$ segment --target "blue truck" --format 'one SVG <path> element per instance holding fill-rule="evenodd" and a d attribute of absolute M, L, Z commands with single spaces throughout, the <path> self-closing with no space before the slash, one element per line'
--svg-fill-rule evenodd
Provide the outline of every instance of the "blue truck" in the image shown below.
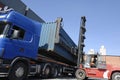
<path fill-rule="evenodd" d="M 69 73 L 74 74 L 77 60 L 77 47 L 75 43 L 73 41 L 68 35 L 63 28 L 61 22 L 62 22 L 62 18 L 58 18 L 55 22 L 43 23 L 38 22 L 27 17 L 13 10 L 8 10 L 10 11 L 1 11 L 0 14 L 0 75 L 4 75 L 8 77 L 9 80 L 22 80 L 28 76 L 35 76 L 45 78 L 53 77 L 57 77 L 63 75 L 68 75 Z"/>

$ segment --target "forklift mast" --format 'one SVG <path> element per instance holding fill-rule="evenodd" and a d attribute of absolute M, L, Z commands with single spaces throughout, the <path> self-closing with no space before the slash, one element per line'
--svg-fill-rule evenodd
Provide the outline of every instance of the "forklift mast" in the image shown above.
<path fill-rule="evenodd" d="M 84 16 L 81 17 L 80 28 L 79 36 L 78 45 L 78 54 L 77 67 L 80 67 L 78 66 L 84 62 L 83 56 L 84 58 L 84 53 L 83 48 L 85 47 L 84 42 L 86 29 L 85 27 L 86 17 Z"/>

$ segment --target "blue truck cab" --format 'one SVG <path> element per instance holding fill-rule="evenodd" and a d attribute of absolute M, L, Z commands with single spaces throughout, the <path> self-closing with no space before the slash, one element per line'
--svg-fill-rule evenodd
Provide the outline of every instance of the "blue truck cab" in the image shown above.
<path fill-rule="evenodd" d="M 41 24 L 37 22 L 33 21 L 22 15 L 14 11 L 9 11 L 11 12 L 1 13 L 0 16 L 0 58 L 11 59 L 13 59 L 20 56 L 27 57 L 35 59 L 37 55 L 39 40 L 40 38 Z"/>
<path fill-rule="evenodd" d="M 30 19 L 19 13 L 12 10 L 13 11 L 9 11 L 0 13 L 0 73 L 6 73 L 10 74 L 8 75 L 11 80 L 21 80 L 25 77 L 24 76 L 28 74 L 27 71 L 29 71 L 28 66 L 29 65 L 27 61 L 29 61 L 26 59 L 34 59 L 34 61 L 37 57 L 38 47 L 40 37 L 41 25 L 41 24 L 36 21 L 34 21 Z M 21 67 L 16 68 L 19 64 Z M 15 73 L 15 75 L 14 76 L 11 72 Z M 17 73 L 20 72 L 19 74 Z"/>

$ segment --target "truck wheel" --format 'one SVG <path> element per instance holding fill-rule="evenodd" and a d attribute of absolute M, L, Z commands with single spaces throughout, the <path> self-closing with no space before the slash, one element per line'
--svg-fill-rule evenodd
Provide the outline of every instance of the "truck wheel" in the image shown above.
<path fill-rule="evenodd" d="M 75 73 L 76 78 L 82 80 L 84 80 L 86 77 L 85 71 L 84 70 L 78 69 Z"/>
<path fill-rule="evenodd" d="M 47 65 L 44 70 L 42 74 L 42 78 L 49 78 L 51 75 L 51 66 Z"/>
<path fill-rule="evenodd" d="M 14 64 L 10 71 L 8 78 L 10 80 L 22 80 L 26 78 L 28 73 L 28 67 L 22 62 L 16 62 L 18 63 Z"/>
<path fill-rule="evenodd" d="M 112 74 L 112 80 L 120 80 L 120 72 L 116 72 Z"/>
<path fill-rule="evenodd" d="M 54 67 L 52 77 L 54 78 L 58 76 L 58 68 L 56 67 Z"/>

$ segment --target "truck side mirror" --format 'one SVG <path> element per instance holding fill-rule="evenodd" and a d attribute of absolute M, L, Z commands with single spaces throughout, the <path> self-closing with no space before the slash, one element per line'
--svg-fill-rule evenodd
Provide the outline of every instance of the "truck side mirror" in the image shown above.
<path fill-rule="evenodd" d="M 14 39 L 19 39 L 20 31 L 18 30 L 12 30 L 11 38 Z"/>

